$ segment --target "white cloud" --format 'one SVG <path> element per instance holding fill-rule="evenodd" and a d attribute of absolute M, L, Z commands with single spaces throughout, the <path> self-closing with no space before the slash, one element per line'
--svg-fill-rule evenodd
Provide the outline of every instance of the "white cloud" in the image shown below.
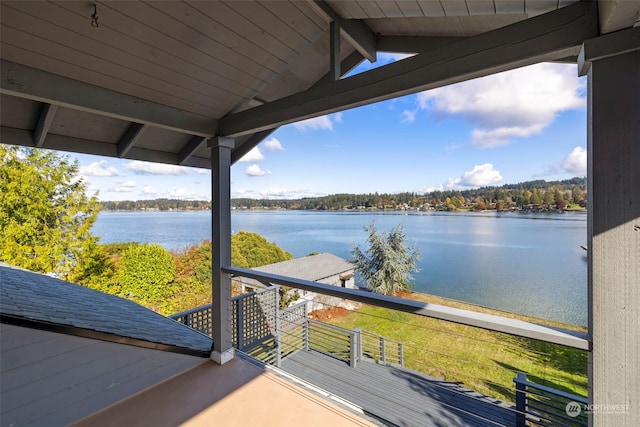
<path fill-rule="evenodd" d="M 475 127 L 472 133 L 472 142 L 478 148 L 488 148 L 509 144 L 514 137 L 525 137 L 539 133 L 552 123 L 558 114 L 564 111 L 583 108 L 586 101 L 584 95 L 584 80 L 576 77 L 575 65 L 542 63 L 423 92 L 417 95 L 419 107 L 431 111 L 437 116 L 459 116 Z"/>
<path fill-rule="evenodd" d="M 541 133 L 545 126 L 540 124 L 536 124 L 531 126 L 517 127 L 519 126 L 507 127 L 501 127 L 487 130 L 483 129 L 474 129 L 472 132 L 472 142 L 474 146 L 482 148 L 493 148 L 501 146 L 508 145 L 513 137 L 525 137 Z"/>
<path fill-rule="evenodd" d="M 578 146 L 573 149 L 571 153 L 564 158 L 560 164 L 560 167 L 566 172 L 576 175 L 582 176 L 586 176 L 587 172 L 587 151 L 583 148 Z"/>
<path fill-rule="evenodd" d="M 271 199 L 298 199 L 308 197 L 319 197 L 327 194 L 323 193 L 313 192 L 307 189 L 298 189 L 294 190 L 283 188 L 268 188 L 261 190 L 253 190 L 239 189 L 234 191 L 232 195 L 233 198 Z"/>
<path fill-rule="evenodd" d="M 543 172 L 535 175 L 537 177 L 551 176 L 563 174 L 570 174 L 573 176 L 587 176 L 587 150 L 577 145 L 568 155 L 558 162 L 546 165 Z"/>
<path fill-rule="evenodd" d="M 206 199 L 206 198 L 193 192 L 189 191 L 184 188 L 175 188 L 170 191 L 170 197 L 178 199 L 198 200 L 202 200 Z"/>
<path fill-rule="evenodd" d="M 87 166 L 81 166 L 79 169 L 79 174 L 85 176 L 111 177 L 120 175 L 117 169 L 108 165 L 106 160 L 99 161 L 93 162 Z"/>
<path fill-rule="evenodd" d="M 128 181 L 117 181 L 111 184 L 108 189 L 107 191 L 110 192 L 130 192 L 134 191 L 138 184 L 134 181 L 130 180 Z"/>
<path fill-rule="evenodd" d="M 125 165 L 125 168 L 134 172 L 137 174 L 164 175 L 188 175 L 190 168 L 174 165 L 156 163 L 152 163 L 140 161 L 133 161 Z"/>
<path fill-rule="evenodd" d="M 448 178 L 446 182 L 437 186 L 430 186 L 421 190 L 426 193 L 434 191 L 453 190 L 461 190 L 470 188 L 474 188 L 493 185 L 501 182 L 503 178 L 499 171 L 495 169 L 491 163 L 487 163 L 480 165 L 475 165 L 472 170 L 465 172 L 460 178 Z"/>
<path fill-rule="evenodd" d="M 402 116 L 401 123 L 413 123 L 415 120 L 416 110 L 405 110 L 402 112 Z"/>
<path fill-rule="evenodd" d="M 255 164 L 253 164 L 248 167 L 247 168 L 245 172 L 247 176 L 259 176 L 270 175 L 271 173 L 270 171 L 266 170 L 262 170 L 259 165 Z"/>
<path fill-rule="evenodd" d="M 301 131 L 312 130 L 333 130 L 334 123 L 343 123 L 342 113 L 335 113 L 337 114 L 327 115 L 321 116 L 293 123 L 293 126 L 297 129 Z"/>
<path fill-rule="evenodd" d="M 141 191 L 141 194 L 148 195 L 157 195 L 158 193 L 154 190 L 152 186 L 148 185 L 148 186 L 143 187 Z"/>
<path fill-rule="evenodd" d="M 281 144 L 281 143 L 277 138 L 273 137 L 265 141 L 264 144 L 265 149 L 266 149 L 270 151 L 283 151 L 284 149 Z"/>
<path fill-rule="evenodd" d="M 256 146 L 246 154 L 238 161 L 241 162 L 253 162 L 260 161 L 264 159 L 264 156 L 257 146 Z"/>
<path fill-rule="evenodd" d="M 477 165 L 470 171 L 465 172 L 458 182 L 459 185 L 463 187 L 480 187 L 495 184 L 499 182 L 503 179 L 499 171 L 495 170 L 492 164 L 486 163 L 481 165 Z"/>

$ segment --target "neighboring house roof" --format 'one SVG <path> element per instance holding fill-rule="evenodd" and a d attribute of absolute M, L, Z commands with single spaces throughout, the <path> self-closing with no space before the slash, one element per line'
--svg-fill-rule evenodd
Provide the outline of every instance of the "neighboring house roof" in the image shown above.
<path fill-rule="evenodd" d="M 303 257 L 254 268 L 253 270 L 305 280 L 312 281 L 320 281 L 326 278 L 347 272 L 351 272 L 355 269 L 355 265 L 339 257 L 329 253 L 320 253 L 320 254 Z"/>
<path fill-rule="evenodd" d="M 209 355 L 212 342 L 211 338 L 186 326 L 131 301 L 47 276 L 0 263 L 0 314 L 4 323 L 9 323 L 81 336 L 163 350 L 205 356 Z"/>

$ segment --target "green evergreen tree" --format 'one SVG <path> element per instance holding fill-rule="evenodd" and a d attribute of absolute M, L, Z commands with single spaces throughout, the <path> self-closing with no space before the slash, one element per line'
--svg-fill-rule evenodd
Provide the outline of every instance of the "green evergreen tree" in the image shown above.
<path fill-rule="evenodd" d="M 356 265 L 356 269 L 371 291 L 382 294 L 391 295 L 410 289 L 408 282 L 411 278 L 411 272 L 418 271 L 416 263 L 419 258 L 419 252 L 416 248 L 406 245 L 406 237 L 403 228 L 400 224 L 388 232 L 378 233 L 374 223 L 364 228 L 368 233 L 367 239 L 369 246 L 364 252 L 357 246 L 352 250 L 353 261 Z"/>
<path fill-rule="evenodd" d="M 108 260 L 97 247 L 98 239 L 91 234 L 90 230 L 97 217 L 100 208 L 96 196 L 86 197 L 86 185 L 78 176 L 78 163 L 69 161 L 68 157 L 59 155 L 54 152 L 40 149 L 0 145 L 0 260 L 33 271 L 54 274 L 63 279 L 81 282 L 90 280 L 92 275 L 100 275 Z"/>

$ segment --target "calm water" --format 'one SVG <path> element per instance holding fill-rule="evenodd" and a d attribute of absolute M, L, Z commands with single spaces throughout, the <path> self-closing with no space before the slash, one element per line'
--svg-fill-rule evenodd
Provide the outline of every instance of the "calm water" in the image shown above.
<path fill-rule="evenodd" d="M 330 252 L 349 260 L 354 244 L 366 248 L 366 233 L 363 228 L 374 220 L 378 231 L 389 230 L 399 224 L 403 224 L 409 244 L 420 249 L 419 272 L 414 273 L 415 290 L 505 310 L 581 325 L 587 323 L 587 266 L 585 252 L 579 247 L 586 244 L 586 213 L 546 214 L 496 213 L 461 214 L 449 213 L 407 214 L 286 211 L 232 211 L 232 229 L 234 233 L 241 230 L 256 232 L 298 257 L 314 252 Z M 210 212 L 102 212 L 93 228 L 93 233 L 101 237 L 103 243 L 130 241 L 158 243 L 170 250 L 179 250 L 211 237 Z"/>

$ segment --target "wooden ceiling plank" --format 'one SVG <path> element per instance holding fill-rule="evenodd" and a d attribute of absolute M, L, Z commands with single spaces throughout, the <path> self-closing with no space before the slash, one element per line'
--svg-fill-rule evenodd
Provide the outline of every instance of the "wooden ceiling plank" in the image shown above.
<path fill-rule="evenodd" d="M 442 5 L 442 1 L 426 0 L 418 0 L 418 4 L 426 17 L 434 17 L 445 16 L 445 11 Z"/>
<path fill-rule="evenodd" d="M 358 0 L 357 2 L 360 7 L 363 11 L 367 18 L 373 19 L 378 18 L 383 18 L 384 14 L 377 4 L 376 0 Z"/>
<path fill-rule="evenodd" d="M 238 102 L 240 97 L 229 93 L 219 92 L 209 92 L 209 96 L 204 93 L 172 85 L 172 81 L 164 81 L 156 79 L 135 70 L 125 69 L 118 64 L 32 35 L 6 25 L 3 28 L 3 35 L 2 46 L 9 45 L 16 49 L 20 58 L 15 61 L 25 63 L 22 58 L 32 56 L 37 58 L 33 65 L 53 72 L 52 65 L 56 61 L 65 68 L 74 68 L 77 73 L 77 78 L 82 81 L 90 81 L 99 85 L 116 89 L 124 84 L 130 88 L 123 92 L 144 97 L 148 94 L 150 100 L 169 105 L 194 105 L 197 111 L 205 109 L 210 110 L 227 111 L 226 107 L 234 101 Z M 108 82 L 121 82 L 113 86 Z M 209 99 L 215 94 L 218 99 Z M 3 51 L 3 57 L 7 57 L 7 53 Z"/>
<path fill-rule="evenodd" d="M 171 38 L 188 41 L 192 46 L 202 52 L 224 60 L 230 66 L 239 70 L 244 70 L 261 79 L 269 76 L 276 71 L 254 59 L 250 58 L 202 34 L 195 29 L 152 7 L 148 4 L 135 1 L 126 1 L 122 2 L 109 2 L 108 6 L 131 17 L 139 17 L 146 22 L 153 22 L 155 29 Z M 149 3 L 153 5 L 157 3 Z"/>
<path fill-rule="evenodd" d="M 384 17 L 389 18 L 402 18 L 403 16 L 402 12 L 394 0 L 377 0 L 378 7 L 383 11 Z"/>
<path fill-rule="evenodd" d="M 424 15 L 420 6 L 416 0 L 396 0 L 396 3 L 400 9 L 404 17 L 423 17 Z"/>
<path fill-rule="evenodd" d="M 465 0 L 448 0 L 441 2 L 445 11 L 446 16 L 469 16 L 469 11 L 467 7 L 467 4 Z"/>
<path fill-rule="evenodd" d="M 369 18 L 365 12 L 356 1 L 328 1 L 329 6 L 344 19 L 364 19 Z"/>
<path fill-rule="evenodd" d="M 516 14 L 525 13 L 525 0 L 495 0 L 495 8 L 497 14 Z"/>
<path fill-rule="evenodd" d="M 580 2 L 562 9 L 475 36 L 445 47 L 431 51 L 428 55 L 418 55 L 354 76 L 283 98 L 262 106 L 223 117 L 219 122 L 221 134 L 227 136 L 243 135 L 309 118 L 360 106 L 478 77 L 546 60 L 551 60 L 566 56 L 584 41 L 598 34 L 597 11 L 593 4 Z"/>
<path fill-rule="evenodd" d="M 342 34 L 349 42 L 353 46 L 366 58 L 371 62 L 375 62 L 377 50 L 376 41 L 376 36 L 366 24 L 360 20 L 348 20 L 342 19 L 324 0 L 313 0 L 308 3 L 314 10 L 339 24 Z"/>
<path fill-rule="evenodd" d="M 470 15 L 492 15 L 496 13 L 495 8 L 494 0 L 466 0 L 466 5 Z"/>
<path fill-rule="evenodd" d="M 289 48 L 298 53 L 316 39 L 323 32 L 320 28 L 313 24 L 293 5 L 282 2 L 278 2 L 276 6 L 279 6 L 276 13 L 267 7 L 261 2 L 253 3 L 241 1 L 227 3 L 229 8 L 242 15 L 259 31 L 268 33 L 288 46 Z M 308 21 L 313 25 L 302 25 L 301 20 Z M 261 7 L 259 11 L 254 10 L 257 7 Z"/>
<path fill-rule="evenodd" d="M 183 2 L 169 1 L 170 2 L 152 2 L 153 7 L 178 21 L 187 27 L 192 29 L 218 44 L 236 53 L 261 64 L 276 72 L 282 69 L 287 65 L 284 59 L 290 55 L 290 49 L 280 41 L 267 34 L 256 37 L 251 31 L 255 26 L 231 9 L 227 8 L 223 2 L 197 2 L 189 4 Z M 234 27 L 243 30 L 239 32 L 233 31 Z"/>
<path fill-rule="evenodd" d="M 58 106 L 50 104 L 44 104 L 35 129 L 34 131 L 33 138 L 34 147 L 42 148 L 46 137 L 48 133 L 56 113 Z"/>
<path fill-rule="evenodd" d="M 140 98 L 128 95 L 93 85 L 3 60 L 0 64 L 1 68 L 0 92 L 5 94 L 80 110 L 132 122 L 142 123 L 183 133 L 210 137 L 217 134 L 217 120 L 187 111 L 148 101 L 141 102 Z"/>
<path fill-rule="evenodd" d="M 220 93 L 227 93 L 233 97 L 246 96 L 248 89 L 244 87 L 239 87 L 232 82 L 225 84 L 210 84 L 218 80 L 201 81 L 186 75 L 181 71 L 176 71 L 146 60 L 140 57 L 88 37 L 79 37 L 77 32 L 40 20 L 20 11 L 9 8 L 5 8 L 3 12 L 12 26 L 7 26 L 6 40 L 15 34 L 14 38 L 21 38 L 20 32 L 25 32 L 29 34 L 37 34 L 38 38 L 46 40 L 46 44 L 55 43 L 58 53 L 63 52 L 62 47 L 70 49 L 69 54 L 75 58 L 74 50 L 88 57 L 81 62 L 87 67 L 94 63 L 97 69 L 109 72 L 109 65 L 103 65 L 107 62 L 123 70 L 131 70 L 132 76 L 136 74 L 147 84 L 158 81 L 156 87 L 165 90 L 175 86 L 199 95 L 208 94 L 208 97 L 202 97 L 200 101 L 210 104 L 215 100 L 220 100 L 226 97 Z M 44 46 L 43 40 L 30 43 L 31 49 L 35 51 L 36 46 Z M 50 52 L 50 48 L 43 47 L 42 50 Z"/>
<path fill-rule="evenodd" d="M 193 77 L 204 81 L 222 79 L 248 89 L 262 80 L 251 74 L 246 70 L 235 68 L 209 54 L 201 51 L 189 44 L 168 36 L 154 28 L 143 24 L 120 12 L 109 7 L 112 3 L 107 3 L 101 9 L 100 14 L 104 21 L 100 28 L 107 34 L 98 36 L 103 40 L 112 44 L 134 55 L 138 55 L 156 63 L 171 65 L 174 70 L 189 71 L 197 73 Z M 63 2 L 54 4 L 60 8 L 64 8 L 76 14 L 81 2 Z M 91 32 L 95 33 L 95 29 L 91 28 Z M 86 34 L 83 30 L 82 34 Z"/>

